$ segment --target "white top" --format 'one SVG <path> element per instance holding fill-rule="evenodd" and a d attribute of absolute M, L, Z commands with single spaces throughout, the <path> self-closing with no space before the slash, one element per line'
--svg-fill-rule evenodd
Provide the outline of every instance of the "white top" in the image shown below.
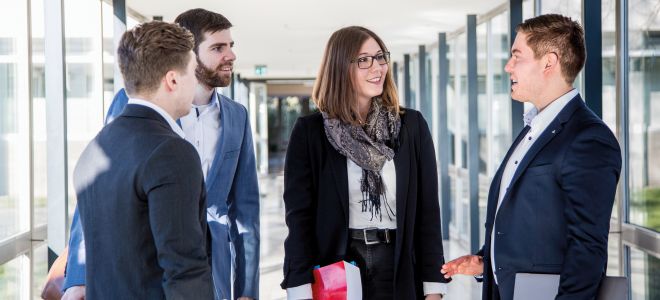
<path fill-rule="evenodd" d="M 174 132 L 178 134 L 181 138 L 185 138 L 185 134 L 182 129 L 181 129 L 173 118 L 163 109 L 157 105 L 151 102 L 142 99 L 134 98 L 129 98 L 127 104 L 134 104 L 148 107 L 154 110 L 164 118 L 170 126 Z"/>
<path fill-rule="evenodd" d="M 493 227 L 491 234 L 491 242 L 490 249 L 491 263 L 495 281 L 497 283 L 495 256 L 494 252 L 496 236 L 495 220 L 500 207 L 519 164 L 532 146 L 549 125 L 557 116 L 570 100 L 572 100 L 578 93 L 576 89 L 571 90 L 551 103 L 539 113 L 536 107 L 534 107 L 524 115 L 524 119 L 525 125 L 531 127 L 525 136 L 518 144 L 507 162 L 502 174 L 498 200 Z"/>
<path fill-rule="evenodd" d="M 385 195 L 381 199 L 380 215 L 376 215 L 375 209 L 369 212 L 369 206 L 368 199 L 364 206 L 365 210 L 363 212 L 363 195 L 361 189 L 362 171 L 363 169 L 350 159 L 346 159 L 347 163 L 348 177 L 349 226 L 349 228 L 354 229 L 372 228 L 387 229 L 396 229 L 396 172 L 393 160 L 386 161 L 380 173 L 385 190 Z"/>
<path fill-rule="evenodd" d="M 189 114 L 180 118 L 180 122 L 186 137 L 186 140 L 194 146 L 198 153 L 200 158 L 202 170 L 205 178 L 207 177 L 216 154 L 218 141 L 221 133 L 220 110 L 220 106 L 217 93 L 213 91 L 212 97 L 209 103 L 205 105 L 193 105 Z"/>
<path fill-rule="evenodd" d="M 361 188 L 362 168 L 349 159 L 347 159 L 347 167 L 349 199 L 349 228 L 354 229 L 359 229 L 371 227 L 376 227 L 382 229 L 396 229 L 396 170 L 392 160 L 387 161 L 384 165 L 380 173 L 386 190 L 385 191 L 386 201 L 381 203 L 382 221 L 374 215 L 373 219 L 369 212 L 362 212 L 362 195 Z M 291 288 L 287 288 L 287 299 L 291 300 L 306 299 L 312 299 L 312 289 L 311 284 L 306 284 Z M 447 284 L 436 282 L 423 282 L 423 290 L 425 295 L 434 294 L 441 294 L 445 295 L 447 292 Z M 388 215 L 386 211 L 389 207 L 391 210 Z"/>

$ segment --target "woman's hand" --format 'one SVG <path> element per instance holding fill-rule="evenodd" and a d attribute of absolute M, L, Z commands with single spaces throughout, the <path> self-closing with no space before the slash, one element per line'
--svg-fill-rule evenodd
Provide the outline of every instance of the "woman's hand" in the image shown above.
<path fill-rule="evenodd" d="M 425 300 L 439 300 L 443 299 L 443 296 L 439 294 L 428 294 L 430 295 L 426 295 Z"/>

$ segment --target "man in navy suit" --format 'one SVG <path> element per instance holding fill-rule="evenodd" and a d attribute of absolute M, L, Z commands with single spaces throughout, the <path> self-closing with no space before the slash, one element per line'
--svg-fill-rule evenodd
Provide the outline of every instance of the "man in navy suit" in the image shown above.
<path fill-rule="evenodd" d="M 560 274 L 560 282 L 556 299 L 595 299 L 601 279 L 605 276 L 609 225 L 621 164 L 621 155 L 618 143 L 611 131 L 585 104 L 572 84 L 583 66 L 586 57 L 583 28 L 576 22 L 561 15 L 542 15 L 525 21 L 517 27 L 517 35 L 511 50 L 512 56 L 504 68 L 511 78 L 511 94 L 513 99 L 534 104 L 533 108 L 525 114 L 525 127 L 515 140 L 495 175 L 490 188 L 487 211 L 485 244 L 479 253 L 460 257 L 444 265 L 442 271 L 447 278 L 457 274 L 483 276 L 483 299 L 512 299 L 516 273 Z"/>
<path fill-rule="evenodd" d="M 193 51 L 193 36 L 189 31 L 175 24 L 154 21 L 137 26 L 123 35 L 118 48 L 118 61 L 130 98 L 125 110 L 112 124 L 105 126 L 83 151 L 73 172 L 73 181 L 78 201 L 79 217 L 84 229 L 86 262 L 86 298 L 92 299 L 213 299 L 213 286 L 207 251 L 207 233 L 205 191 L 202 171 L 196 151 L 184 138 L 184 133 L 174 121 L 189 112 L 197 84 L 195 70 L 197 65 Z"/>
<path fill-rule="evenodd" d="M 193 32 L 195 39 L 194 49 L 198 63 L 196 75 L 199 81 L 193 102 L 193 109 L 178 121 L 188 140 L 198 152 L 206 182 L 208 211 L 207 218 L 212 240 L 211 245 L 212 265 L 216 299 L 258 299 L 259 283 L 259 195 L 254 150 L 248 114 L 244 106 L 216 92 L 215 88 L 229 86 L 236 56 L 232 50 L 234 43 L 230 31 L 231 23 L 222 15 L 202 9 L 192 9 L 179 15 L 174 22 Z M 85 246 L 80 238 L 81 228 L 77 225 L 75 216 L 71 231 L 69 258 L 64 286 L 71 299 L 80 299 L 80 295 L 84 295 L 84 258 L 78 257 L 79 249 Z M 127 100 L 126 93 L 122 89 L 116 96 L 108 112 L 107 121 L 111 121 L 124 110 Z"/>

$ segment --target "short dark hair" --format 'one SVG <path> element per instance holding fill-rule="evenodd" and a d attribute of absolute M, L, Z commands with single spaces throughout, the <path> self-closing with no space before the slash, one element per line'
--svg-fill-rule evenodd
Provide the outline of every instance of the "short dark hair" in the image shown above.
<path fill-rule="evenodd" d="M 175 24 L 158 21 L 152 21 L 139 25 L 123 34 L 118 47 L 117 52 L 119 67 L 124 79 L 126 91 L 130 94 L 152 93 L 159 88 L 161 80 L 169 70 L 175 70 L 185 72 L 191 57 L 191 51 L 194 43 L 192 34 L 187 30 Z"/>
<path fill-rule="evenodd" d="M 221 14 L 213 12 L 200 8 L 196 8 L 184 12 L 177 16 L 174 22 L 192 32 L 195 42 L 193 51 L 198 54 L 198 47 L 204 40 L 204 33 L 212 33 L 228 29 L 233 26 L 230 21 Z"/>
<path fill-rule="evenodd" d="M 527 34 L 526 42 L 533 51 L 536 59 L 548 53 L 553 52 L 557 53 L 562 71 L 563 78 L 567 83 L 572 84 L 584 65 L 586 58 L 586 53 L 584 37 L 584 31 L 580 24 L 568 17 L 557 14 L 545 14 L 529 19 L 520 24 L 516 27 L 516 31 Z"/>
<path fill-rule="evenodd" d="M 357 57 L 362 46 L 369 38 L 373 38 L 384 52 L 388 50 L 381 38 L 372 31 L 366 28 L 358 26 L 349 26 L 341 29 L 333 33 L 328 41 L 313 89 L 312 97 L 319 110 L 326 113 L 332 118 L 336 118 L 345 123 L 358 125 L 359 121 L 357 94 L 354 82 L 353 71 L 358 65 L 350 62 Z M 399 113 L 399 106 L 398 93 L 393 80 L 392 67 L 388 64 L 389 68 L 385 77 L 381 98 L 385 107 L 392 112 Z"/>

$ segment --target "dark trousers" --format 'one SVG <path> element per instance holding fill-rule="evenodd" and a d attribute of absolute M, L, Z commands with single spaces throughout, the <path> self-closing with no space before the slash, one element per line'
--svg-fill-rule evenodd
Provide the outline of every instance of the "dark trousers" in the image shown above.
<path fill-rule="evenodd" d="M 346 257 L 346 261 L 354 261 L 359 266 L 362 284 L 363 299 L 368 300 L 394 299 L 394 243 L 382 243 L 370 245 L 366 245 L 364 241 L 358 240 L 350 240 Z"/>

